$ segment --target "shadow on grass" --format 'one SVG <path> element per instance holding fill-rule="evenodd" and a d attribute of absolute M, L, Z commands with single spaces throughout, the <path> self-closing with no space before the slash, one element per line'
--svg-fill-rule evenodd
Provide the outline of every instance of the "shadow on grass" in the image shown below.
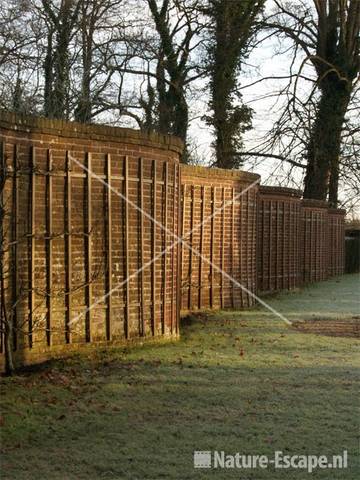
<path fill-rule="evenodd" d="M 354 345 L 349 339 L 327 338 L 301 334 L 280 324 L 257 321 L 235 320 L 227 313 L 205 319 L 190 319 L 183 330 L 183 339 L 177 344 L 105 351 L 95 356 L 52 362 L 10 379 L 3 379 L 3 388 L 2 479 L 129 479 L 134 480 L 226 478 L 271 480 L 305 478 L 306 472 L 293 470 L 264 470 L 246 471 L 193 469 L 193 450 L 222 450 L 228 453 L 265 454 L 272 456 L 277 449 L 289 454 L 333 455 L 349 450 L 349 469 L 343 470 L 316 470 L 311 477 L 322 479 L 354 479 L 359 468 L 357 461 L 357 416 L 359 371 L 354 365 Z"/>
<path fill-rule="evenodd" d="M 304 470 L 207 470 L 193 468 L 193 450 L 224 451 L 229 454 L 240 453 L 272 456 L 277 449 L 289 454 L 335 455 L 347 450 L 349 454 L 349 467 L 345 470 L 315 470 L 310 477 L 317 479 L 356 479 L 360 474 L 358 447 L 359 342 L 352 338 L 341 338 L 302 332 L 275 319 L 262 309 L 256 308 L 250 311 L 205 313 L 194 314 L 182 319 L 181 340 L 176 343 L 129 348 L 110 348 L 26 368 L 13 378 L 2 378 L 1 415 L 2 480 L 98 480 L 220 479 L 293 480 L 306 478 L 307 474 Z M 357 298 L 359 276 L 352 275 L 319 284 L 295 293 L 277 295 L 268 299 L 273 307 L 294 319 L 317 315 L 345 320 L 360 313 Z"/>

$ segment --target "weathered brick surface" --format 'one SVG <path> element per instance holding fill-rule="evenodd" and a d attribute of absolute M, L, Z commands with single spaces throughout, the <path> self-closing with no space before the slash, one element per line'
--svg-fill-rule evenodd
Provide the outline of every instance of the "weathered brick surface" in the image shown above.
<path fill-rule="evenodd" d="M 328 265 L 328 276 L 334 276 L 341 275 L 344 273 L 345 263 L 345 217 L 346 211 L 341 209 L 328 209 L 328 246 L 329 250 Z"/>
<path fill-rule="evenodd" d="M 301 193 L 295 190 L 260 186 L 258 217 L 258 283 L 259 291 L 267 292 L 295 288 L 305 283 L 324 280 L 330 276 L 343 274 L 344 269 L 344 224 L 345 210 L 329 209 L 326 202 L 311 200 L 300 200 Z"/>
<path fill-rule="evenodd" d="M 178 165 L 182 144 L 176 138 L 105 126 L 86 125 L 26 117 L 0 112 L 0 153 L 6 164 L 8 179 L 4 196 L 8 213 L 4 223 L 4 230 L 10 243 L 5 259 L 8 269 L 5 281 L 8 306 L 16 304 L 14 349 L 17 364 L 30 363 L 72 352 L 80 347 L 95 348 L 113 343 L 122 344 L 177 338 L 180 311 L 247 307 L 256 303 L 250 293 L 291 289 L 308 282 L 323 280 L 329 276 L 342 274 L 344 267 L 344 210 L 330 210 L 325 202 L 301 199 L 298 191 L 276 187 L 259 187 L 259 176 L 251 173 Z M 178 243 L 171 247 L 180 234 L 193 250 Z M 101 178 L 93 178 L 86 171 L 87 167 Z M 102 181 L 111 184 L 110 190 Z"/>
<path fill-rule="evenodd" d="M 93 125 L 89 126 L 0 113 L 0 142 L 10 175 L 7 183 L 8 239 L 16 242 L 10 250 L 8 262 L 12 269 L 7 290 L 7 299 L 10 305 L 18 295 L 16 342 L 16 359 L 41 356 L 43 352 L 61 350 L 63 346 L 91 343 L 178 336 L 179 305 L 177 279 L 179 248 L 167 249 L 166 254 L 160 255 L 173 241 L 179 227 L 180 176 L 178 163 L 182 145 L 176 138 L 153 134 L 148 135 L 132 130 Z M 86 165 L 106 183 L 110 179 L 111 191 L 96 178 L 92 178 L 80 165 Z M 135 207 L 142 208 L 149 216 L 142 215 Z M 120 195 L 127 197 L 132 203 L 128 205 Z M 157 219 L 158 225 L 151 221 L 152 215 Z M 112 295 L 105 296 L 111 287 Z M 164 225 L 168 231 L 164 232 L 160 225 Z M 148 264 L 141 273 L 135 273 Z M 129 275 L 131 281 L 123 283 Z"/>
<path fill-rule="evenodd" d="M 256 292 L 256 217 L 258 184 L 259 176 L 251 173 L 216 169 L 209 169 L 201 167 L 181 166 L 182 202 L 182 235 L 195 251 L 182 247 L 181 307 L 183 311 L 210 308 L 246 307 L 254 304 L 254 299 L 245 289 L 251 292 Z M 231 281 L 227 275 L 233 278 L 238 284 Z M 202 253 L 202 259 L 196 252 Z"/>
<path fill-rule="evenodd" d="M 301 276 L 303 283 L 325 280 L 328 276 L 329 243 L 328 238 L 328 203 L 321 201 L 306 199 L 302 200 L 301 213 L 300 244 Z"/>
<path fill-rule="evenodd" d="M 300 245 L 301 191 L 285 188 L 261 186 L 259 191 L 258 214 L 257 255 L 258 288 L 260 292 L 267 292 L 297 288 L 300 283 L 300 261 L 299 257 Z"/>

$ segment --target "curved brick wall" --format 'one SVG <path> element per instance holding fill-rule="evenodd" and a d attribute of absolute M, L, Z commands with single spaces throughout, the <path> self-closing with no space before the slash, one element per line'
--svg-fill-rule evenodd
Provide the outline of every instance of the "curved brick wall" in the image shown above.
<path fill-rule="evenodd" d="M 253 298 L 247 293 L 237 286 L 211 264 L 215 265 L 252 292 L 256 292 L 256 216 L 258 183 L 249 188 L 251 184 L 259 181 L 259 175 L 243 172 L 187 166 L 181 165 L 182 200 L 182 236 L 195 250 L 203 255 L 203 259 L 183 245 L 182 252 L 181 307 L 183 311 L 207 308 L 243 307 L 255 304 Z M 221 209 L 218 214 L 214 214 L 217 209 Z"/>
<path fill-rule="evenodd" d="M 14 115 L 0 111 L 0 170 L 8 175 L 3 199 L 7 212 L 3 228 L 10 246 L 5 257 L 7 305 L 16 325 L 13 343 L 16 364 L 29 363 L 64 354 L 79 347 L 177 337 L 180 310 L 240 308 L 256 304 L 250 293 L 292 289 L 303 283 L 324 280 L 329 276 L 344 273 L 344 210 L 329 210 L 326 202 L 300 199 L 300 191 L 276 187 L 259 187 L 260 177 L 252 173 L 178 165 L 183 146 L 178 138 L 98 125 L 87 125 Z M 193 250 L 174 242 L 174 236 L 181 235 Z M 0 336 L 2 352 L 4 348 L 4 337 Z"/>
<path fill-rule="evenodd" d="M 304 199 L 301 205 L 301 222 L 300 245 L 301 272 L 302 280 L 304 283 L 325 280 L 328 276 L 329 243 L 328 240 L 328 206 L 327 202 L 320 201 L 316 200 Z"/>
<path fill-rule="evenodd" d="M 260 292 L 268 292 L 296 288 L 300 284 L 299 261 L 299 235 L 301 208 L 301 192 L 293 189 L 276 187 L 261 186 L 259 190 L 258 213 L 257 258 L 258 288 Z"/>
<path fill-rule="evenodd" d="M 17 361 L 26 363 L 75 348 L 80 344 L 173 336 L 178 334 L 179 300 L 177 287 L 179 248 L 168 249 L 173 240 L 172 233 L 178 234 L 179 218 L 179 156 L 183 144 L 176 138 L 155 134 L 145 134 L 132 130 L 103 126 L 87 125 L 20 116 L 0 112 L 0 145 L 2 158 L 10 175 L 7 184 L 7 206 L 12 218 L 8 231 L 10 241 L 14 241 L 8 260 L 10 266 L 18 265 L 19 269 L 12 269 L 7 293 L 10 304 L 17 297 L 16 321 L 18 326 L 14 339 Z M 135 206 L 142 208 L 168 229 L 168 234 L 136 210 Z M 101 179 L 93 178 L 77 162 L 95 172 Z M 138 274 L 134 274 L 158 255 L 158 259 Z M 128 197 L 134 205 L 129 205 L 115 193 Z M 113 191 L 102 184 L 101 180 L 110 183 Z M 129 275 L 133 277 L 128 284 L 122 283 Z M 105 296 L 111 289 L 113 294 Z"/>
<path fill-rule="evenodd" d="M 328 272 L 329 276 L 335 276 L 344 274 L 345 262 L 345 217 L 346 211 L 341 209 L 328 209 L 328 237 L 329 245 Z"/>

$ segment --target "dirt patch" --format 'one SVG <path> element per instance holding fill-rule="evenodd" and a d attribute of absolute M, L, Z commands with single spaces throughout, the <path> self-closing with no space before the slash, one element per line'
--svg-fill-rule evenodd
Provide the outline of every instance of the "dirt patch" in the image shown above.
<path fill-rule="evenodd" d="M 330 336 L 347 337 L 351 337 L 356 338 L 360 340 L 360 316 L 344 320 L 317 320 L 301 322 L 296 322 L 292 325 L 295 329 L 304 333 L 310 333 L 314 334 Z"/>

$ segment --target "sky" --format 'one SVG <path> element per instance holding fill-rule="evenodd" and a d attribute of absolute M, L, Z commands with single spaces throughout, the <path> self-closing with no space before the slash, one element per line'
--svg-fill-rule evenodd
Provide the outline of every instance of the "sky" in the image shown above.
<path fill-rule="evenodd" d="M 250 86 L 245 87 L 265 77 L 278 76 L 286 76 L 289 72 L 289 65 L 292 59 L 288 54 L 275 55 L 279 42 L 275 39 L 268 39 L 253 51 L 239 76 L 239 82 L 242 88 L 243 102 L 253 109 L 253 127 L 250 131 L 245 133 L 244 140 L 245 151 L 255 150 L 261 139 L 272 126 L 283 103 L 283 99 L 279 97 L 271 98 L 263 98 L 268 95 L 279 90 L 281 86 L 285 85 L 286 80 L 266 80 Z M 288 176 L 279 169 L 274 180 L 274 166 L 278 167 L 280 163 L 273 159 L 253 159 L 245 164 L 241 169 L 253 171 L 261 175 L 263 184 L 272 184 L 279 183 L 301 188 L 302 184 L 301 171 L 296 176 L 291 183 Z M 190 137 L 195 139 L 204 164 L 211 164 L 211 143 L 213 138 L 210 127 L 207 126 L 198 118 L 191 122 L 189 133 Z M 199 117 L 205 113 L 207 97 L 203 96 L 201 100 L 197 100 L 192 111 L 193 117 Z"/>
<path fill-rule="evenodd" d="M 274 92 L 277 92 L 286 84 L 288 80 L 270 79 L 242 89 L 243 102 L 253 108 L 253 129 L 245 133 L 244 140 L 244 151 L 256 150 L 261 141 L 261 139 L 272 126 L 277 118 L 284 102 L 284 97 L 263 98 Z M 253 51 L 239 75 L 239 82 L 242 88 L 262 78 L 276 76 L 285 76 L 289 74 L 290 65 L 293 60 L 292 52 L 278 53 L 280 44 L 275 36 L 264 41 Z M 299 168 L 292 169 L 291 176 L 289 174 L 290 165 L 275 159 L 268 159 L 251 157 L 250 161 L 244 163 L 242 170 L 253 171 L 261 175 L 262 184 L 286 186 L 299 189 L 303 189 L 303 170 Z M 211 160 L 211 144 L 212 138 L 211 129 L 198 119 L 191 122 L 189 135 L 195 139 L 204 164 L 209 164 Z M 298 83 L 297 92 L 306 97 L 310 92 L 313 84 L 300 79 Z M 204 96 L 202 100 L 197 101 L 193 116 L 199 117 L 200 112 L 206 112 L 206 98 Z M 302 73 L 309 77 L 313 77 L 313 67 L 309 64 L 305 64 Z M 297 72 L 300 67 L 304 57 L 300 55 L 293 65 L 293 72 Z M 360 217 L 360 197 L 350 216 Z M 340 201 L 345 200 L 348 194 L 345 190 L 340 189 Z M 287 49 L 283 46 L 282 51 Z"/>

